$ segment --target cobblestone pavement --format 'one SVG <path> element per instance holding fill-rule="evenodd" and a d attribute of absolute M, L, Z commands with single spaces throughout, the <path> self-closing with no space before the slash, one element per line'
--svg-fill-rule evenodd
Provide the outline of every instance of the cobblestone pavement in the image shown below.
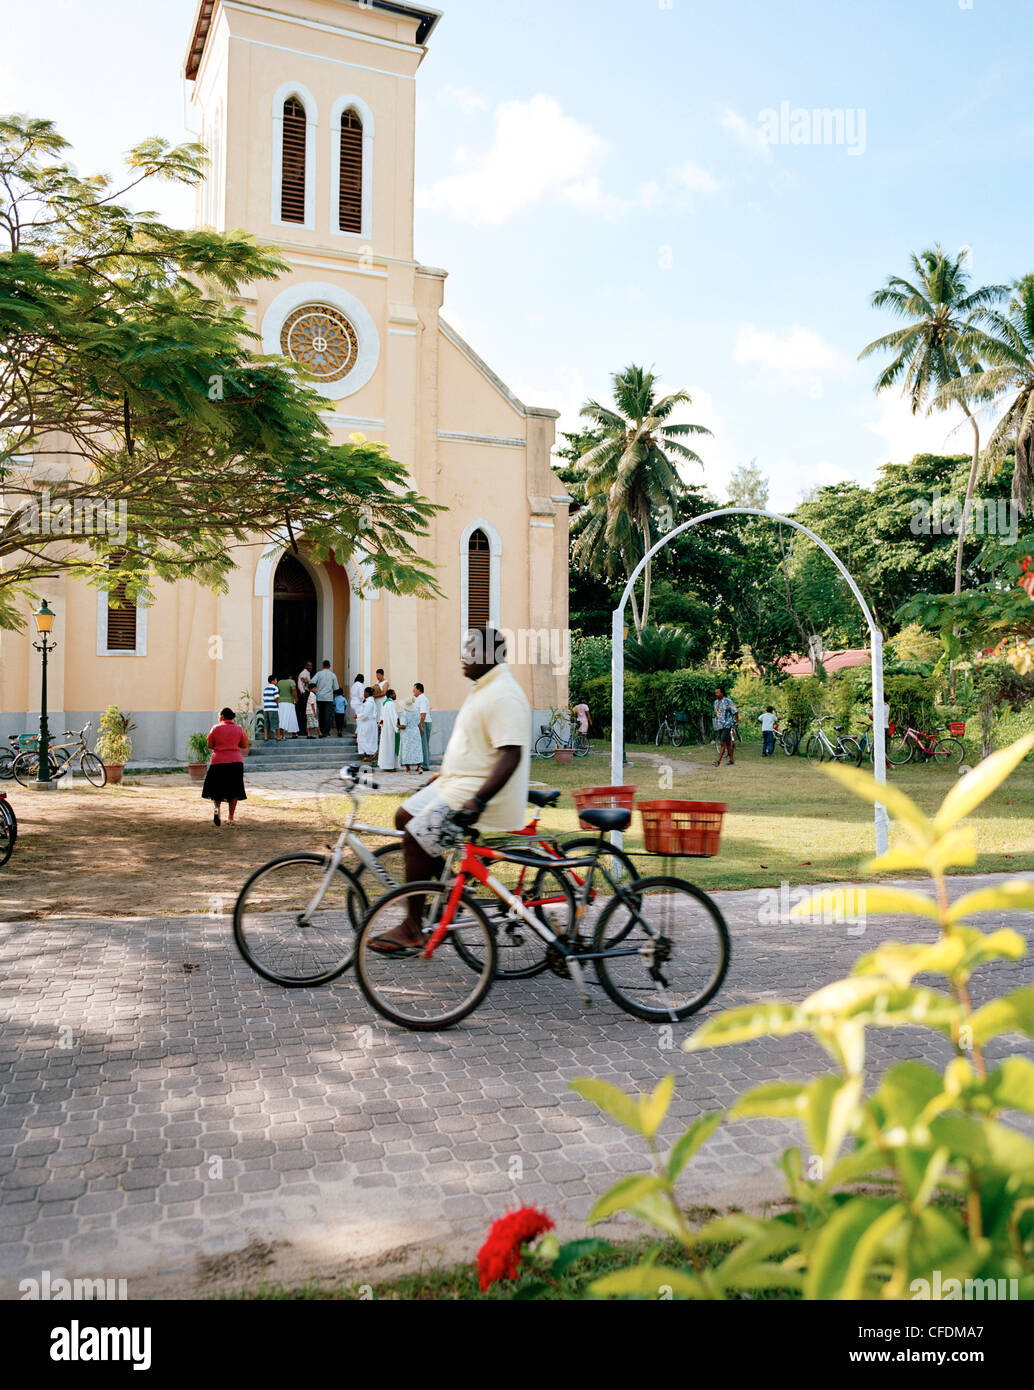
<path fill-rule="evenodd" d="M 498 984 L 479 1012 L 450 1033 L 421 1035 L 394 1030 L 369 1011 L 350 975 L 321 990 L 282 990 L 254 976 L 235 952 L 226 918 L 169 918 L 0 923 L 0 1295 L 16 1298 L 19 1277 L 130 1277 L 196 1280 L 238 1251 L 285 1242 L 316 1263 L 330 1247 L 342 1257 L 448 1233 L 462 1234 L 472 1252 L 484 1223 L 518 1199 L 544 1205 L 557 1217 L 581 1220 L 594 1194 L 644 1162 L 640 1144 L 566 1089 L 569 1079 L 588 1073 L 639 1091 L 673 1070 L 679 1080 L 665 1136 L 767 1077 L 809 1077 L 828 1065 L 812 1040 L 794 1037 L 687 1055 L 677 1049 L 700 1019 L 667 1031 L 623 1014 L 597 989 L 595 1008 L 581 1013 L 566 982 L 551 976 Z M 840 927 L 768 924 L 758 909 L 772 900 L 752 891 L 718 895 L 734 940 L 732 966 L 715 1009 L 768 997 L 800 997 L 847 972 L 857 954 L 888 936 L 922 940 L 928 926 L 883 920 L 857 937 Z M 722 1203 L 751 1183 L 777 1190 L 770 1166 L 791 1132 L 781 1122 L 751 1121 L 720 1129 L 685 1172 L 686 1200 Z M 947 1060 L 948 1046 L 924 1031 L 902 1030 L 873 1035 L 872 1070 L 916 1054 L 937 1065 Z M 974 998 L 1032 982 L 1034 967 L 1026 962 L 982 971 Z M 996 1056 L 1021 1045 L 1012 1037 L 997 1044 Z M 1013 920 L 1031 938 L 1034 915 Z M 961 878 L 952 885 L 955 896 L 978 882 Z"/>

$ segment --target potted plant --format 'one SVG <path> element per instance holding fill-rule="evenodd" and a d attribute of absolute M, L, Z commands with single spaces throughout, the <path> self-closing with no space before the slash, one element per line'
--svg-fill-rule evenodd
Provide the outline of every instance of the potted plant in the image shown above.
<path fill-rule="evenodd" d="M 121 782 L 125 765 L 130 759 L 132 752 L 132 741 L 128 734 L 135 727 L 130 715 L 122 712 L 118 706 L 113 704 L 107 708 L 101 718 L 95 751 L 105 765 L 108 782 L 114 784 Z"/>
<path fill-rule="evenodd" d="M 255 741 L 257 720 L 260 712 L 256 708 L 255 700 L 250 691 L 245 690 L 240 693 L 236 715 L 236 720 L 245 731 L 249 744 L 248 748 L 243 750 L 245 756 L 251 751 L 251 747 Z"/>
<path fill-rule="evenodd" d="M 192 780 L 199 781 L 204 779 L 210 754 L 206 733 L 198 731 L 193 733 L 188 737 L 187 746 L 188 771 Z"/>

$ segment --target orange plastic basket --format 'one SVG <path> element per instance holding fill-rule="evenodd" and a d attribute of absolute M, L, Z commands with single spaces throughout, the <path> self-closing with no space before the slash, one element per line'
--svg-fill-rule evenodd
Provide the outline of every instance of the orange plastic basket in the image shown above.
<path fill-rule="evenodd" d="M 724 815 L 727 810 L 727 803 L 664 800 L 639 802 L 639 809 L 642 820 L 645 850 L 650 853 L 699 857 L 709 857 L 718 854 Z"/>
<path fill-rule="evenodd" d="M 954 737 L 959 738 L 965 736 L 966 724 L 964 721 L 957 721 L 955 722 L 949 722 L 948 727 L 949 734 Z"/>
<path fill-rule="evenodd" d="M 588 787 L 574 790 L 573 795 L 576 808 L 579 812 L 587 809 L 617 807 L 633 811 L 636 788 L 632 786 L 610 786 L 608 787 Z M 592 830 L 596 829 L 579 818 L 579 824 L 583 829 Z"/>

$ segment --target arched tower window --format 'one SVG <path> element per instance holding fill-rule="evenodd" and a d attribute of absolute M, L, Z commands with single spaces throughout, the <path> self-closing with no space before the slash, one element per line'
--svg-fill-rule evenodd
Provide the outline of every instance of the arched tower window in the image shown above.
<path fill-rule="evenodd" d="M 280 217 L 282 221 L 303 224 L 306 219 L 307 121 L 305 108 L 296 96 L 290 96 L 283 104 L 282 160 L 281 199 Z"/>
<path fill-rule="evenodd" d="M 348 109 L 341 114 L 339 150 L 338 217 L 339 229 L 343 232 L 361 234 L 363 223 L 363 127 L 361 118 L 354 109 Z"/>
<path fill-rule="evenodd" d="M 469 537 L 467 555 L 468 578 L 467 595 L 467 627 L 472 630 L 485 627 L 490 622 L 490 599 L 491 553 L 489 542 L 483 531 L 476 529 Z"/>

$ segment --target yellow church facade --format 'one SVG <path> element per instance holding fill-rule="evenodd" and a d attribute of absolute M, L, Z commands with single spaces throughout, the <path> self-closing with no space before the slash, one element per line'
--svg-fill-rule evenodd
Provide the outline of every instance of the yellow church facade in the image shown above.
<path fill-rule="evenodd" d="M 486 618 L 510 634 L 514 669 L 538 718 L 566 699 L 568 496 L 549 466 L 557 412 L 523 404 L 440 315 L 447 271 L 418 262 L 413 248 L 416 81 L 439 12 L 390 0 L 199 0 L 185 64 L 196 121 L 212 163 L 199 195 L 198 222 L 221 230 L 240 227 L 277 249 L 289 268 L 279 281 L 256 285 L 242 305 L 265 350 L 305 363 L 326 401 L 326 419 L 340 442 L 357 432 L 383 443 L 407 467 L 416 490 L 445 507 L 418 548 L 433 565 L 445 598 L 427 601 L 379 592 L 364 582 L 361 556 L 336 554 L 323 564 L 266 542 L 236 548 L 228 591 L 220 595 L 188 582 L 156 585 L 156 602 L 131 612 L 109 608 L 106 597 L 70 579 L 47 586 L 58 645 L 48 664 L 51 729 L 76 728 L 112 702 L 134 713 L 136 756 L 181 758 L 188 733 L 209 727 L 215 710 L 261 688 L 268 674 L 295 675 L 305 659 L 329 659 L 344 685 L 381 667 L 402 696 L 423 681 L 435 712 L 433 751 L 439 751 L 468 688 L 457 660 L 463 632 Z M 0 734 L 35 728 L 39 710 L 40 662 L 28 632 L 0 634 Z"/>

